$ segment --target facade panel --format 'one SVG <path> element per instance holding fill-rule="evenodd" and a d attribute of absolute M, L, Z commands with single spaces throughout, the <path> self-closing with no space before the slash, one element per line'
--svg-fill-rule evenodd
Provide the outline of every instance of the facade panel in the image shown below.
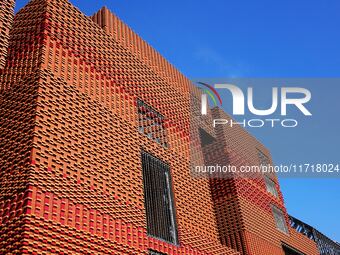
<path fill-rule="evenodd" d="M 0 175 L 0 254 L 163 254 L 228 255 L 283 255 L 282 241 L 308 255 L 318 254 L 315 243 L 288 226 L 288 234 L 278 231 L 271 210 L 271 205 L 277 206 L 288 220 L 282 197 L 276 177 L 271 177 L 278 193 L 277 198 L 269 193 L 264 179 L 220 179 L 194 178 L 190 170 L 193 163 L 202 163 L 217 160 L 222 163 L 235 165 L 267 163 L 271 161 L 269 151 L 242 128 L 230 129 L 208 127 L 207 121 L 194 117 L 201 94 L 192 83 L 105 7 L 91 17 L 87 17 L 66 0 L 31 0 L 15 17 L 12 28 L 9 20 L 2 17 L 13 12 L 12 1 L 5 1 L 7 7 L 0 12 L 1 39 L 0 46 L 2 65 L 0 82 L 0 157 L 2 161 Z M 221 109 L 208 109 L 208 118 L 221 117 L 229 118 Z M 149 169 L 158 172 L 151 175 Z"/>

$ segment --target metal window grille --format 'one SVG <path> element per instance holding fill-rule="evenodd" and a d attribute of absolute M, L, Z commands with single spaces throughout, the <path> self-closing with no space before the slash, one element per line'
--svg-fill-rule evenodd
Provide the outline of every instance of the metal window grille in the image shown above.
<path fill-rule="evenodd" d="M 147 231 L 149 235 L 166 241 L 174 244 L 178 244 L 178 238 L 175 211 L 171 177 L 169 167 L 166 163 L 143 151 L 142 156 L 143 181 L 144 185 L 144 195 L 147 223 Z"/>
<path fill-rule="evenodd" d="M 315 241 L 318 247 L 320 254 L 321 255 L 339 255 L 340 253 L 340 244 L 332 240 L 326 236 L 324 235 L 316 229 L 292 216 L 289 216 L 290 220 L 290 223 L 291 227 L 298 231 L 300 233 Z"/>
<path fill-rule="evenodd" d="M 158 143 L 167 149 L 168 145 L 167 138 L 167 134 L 165 126 L 165 117 L 159 113 L 150 106 L 144 103 L 143 101 L 138 99 L 137 101 L 138 115 L 138 126 L 139 132 L 145 135 L 150 139 Z"/>

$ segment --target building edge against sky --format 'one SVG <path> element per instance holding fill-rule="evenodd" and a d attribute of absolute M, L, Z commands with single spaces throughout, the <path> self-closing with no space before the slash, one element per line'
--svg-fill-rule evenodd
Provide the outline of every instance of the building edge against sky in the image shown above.
<path fill-rule="evenodd" d="M 105 7 L 89 19 L 66 0 L 33 0 L 16 15 L 12 24 L 14 0 L 6 0 L 0 14 L 1 50 L 0 103 L 1 112 L 0 141 L 1 172 L 0 179 L 0 252 L 6 254 L 234 254 L 252 255 L 275 254 L 320 254 L 314 241 L 291 227 L 276 176 L 265 176 L 261 179 L 215 179 L 193 178 L 189 171 L 193 158 L 200 164 L 215 160 L 231 164 L 261 164 L 261 160 L 271 161 L 269 151 L 241 128 L 211 128 L 193 114 L 201 93 L 184 76 Z M 217 116 L 230 117 L 220 109 L 213 108 L 208 117 Z M 210 143 L 206 144 L 201 141 L 202 136 L 210 137 Z"/>

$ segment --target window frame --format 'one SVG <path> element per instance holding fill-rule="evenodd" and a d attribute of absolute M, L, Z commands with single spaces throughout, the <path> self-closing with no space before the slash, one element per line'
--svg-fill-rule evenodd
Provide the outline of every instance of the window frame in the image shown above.
<path fill-rule="evenodd" d="M 266 187 L 267 192 L 274 196 L 274 197 L 279 198 L 279 194 L 277 189 L 275 181 L 274 181 L 266 174 L 264 174 L 264 180 Z"/>
<path fill-rule="evenodd" d="M 171 171 L 170 167 L 167 163 L 156 157 L 146 151 L 142 150 L 141 154 L 144 200 L 147 225 L 147 234 L 152 237 L 174 245 L 179 245 L 178 230 L 176 210 L 172 180 Z M 162 223 L 158 221 L 162 219 Z M 157 171 L 153 173 L 152 171 Z M 157 186 L 154 184 L 157 183 Z"/>
<path fill-rule="evenodd" d="M 285 254 L 285 255 L 289 254 L 300 255 L 305 255 L 307 254 L 303 253 L 295 248 L 283 242 L 282 244 L 282 248 Z M 290 253 L 287 253 L 288 252 Z"/>
<path fill-rule="evenodd" d="M 277 229 L 283 233 L 289 235 L 289 231 L 288 226 L 284 213 L 281 209 L 274 205 L 272 205 L 272 212 L 275 224 Z M 283 228 L 282 230 L 280 226 L 281 224 L 279 223 L 283 223 Z"/>

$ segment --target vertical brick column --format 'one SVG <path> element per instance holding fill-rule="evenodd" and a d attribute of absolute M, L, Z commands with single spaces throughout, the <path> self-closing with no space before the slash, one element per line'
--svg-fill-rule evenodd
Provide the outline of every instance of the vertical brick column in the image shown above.
<path fill-rule="evenodd" d="M 14 15 L 14 5 L 15 1 L 13 0 L 2 0 L 0 4 L 0 56 L 0 69 L 3 69 L 5 62 L 7 54 L 8 43 L 9 39 L 9 33 L 11 28 Z"/>

